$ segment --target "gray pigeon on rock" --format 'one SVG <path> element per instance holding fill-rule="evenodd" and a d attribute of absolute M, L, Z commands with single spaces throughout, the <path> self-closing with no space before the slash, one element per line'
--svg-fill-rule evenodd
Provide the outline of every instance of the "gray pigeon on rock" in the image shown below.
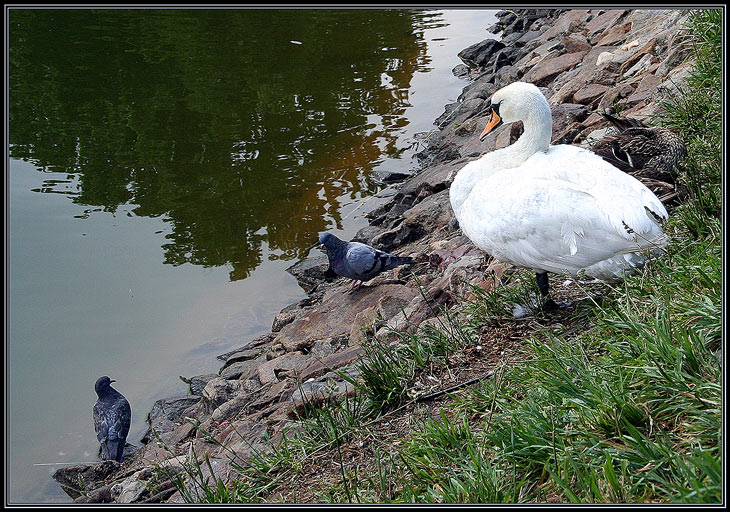
<path fill-rule="evenodd" d="M 101 459 L 106 460 L 114 460 L 121 463 L 131 422 L 131 408 L 125 397 L 110 385 L 115 381 L 104 375 L 95 382 L 95 390 L 98 398 L 93 408 L 93 415 L 95 430 L 101 446 Z"/>
<path fill-rule="evenodd" d="M 349 290 L 356 291 L 361 286 L 362 282 L 370 280 L 383 272 L 405 264 L 413 264 L 414 260 L 409 257 L 398 257 L 359 242 L 346 242 L 329 233 L 322 233 L 318 238 L 326 250 L 331 270 L 338 275 L 354 280 Z"/>

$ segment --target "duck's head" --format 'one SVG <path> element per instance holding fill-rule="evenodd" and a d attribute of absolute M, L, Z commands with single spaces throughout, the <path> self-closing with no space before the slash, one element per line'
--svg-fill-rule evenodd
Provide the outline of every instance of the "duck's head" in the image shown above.
<path fill-rule="evenodd" d="M 484 139 L 488 134 L 503 123 L 510 123 L 522 120 L 526 125 L 530 122 L 541 125 L 547 122 L 551 129 L 552 124 L 551 111 L 546 99 L 539 89 L 535 85 L 525 82 L 515 82 L 500 89 L 493 94 L 489 108 L 490 116 L 487 125 L 480 136 L 480 140 Z"/>

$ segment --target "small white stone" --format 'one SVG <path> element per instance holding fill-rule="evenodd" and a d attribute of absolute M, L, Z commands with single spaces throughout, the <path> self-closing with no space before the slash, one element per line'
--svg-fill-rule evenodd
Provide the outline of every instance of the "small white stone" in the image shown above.
<path fill-rule="evenodd" d="M 610 63 L 613 59 L 613 53 L 609 52 L 602 52 L 598 57 L 596 63 L 596 67 L 601 67 L 605 64 Z"/>

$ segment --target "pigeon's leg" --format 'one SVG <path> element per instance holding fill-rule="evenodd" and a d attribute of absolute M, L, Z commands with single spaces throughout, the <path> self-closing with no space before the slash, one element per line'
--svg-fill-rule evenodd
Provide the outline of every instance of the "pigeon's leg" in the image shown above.
<path fill-rule="evenodd" d="M 353 280 L 352 280 L 348 289 L 344 292 L 348 294 L 353 293 L 359 289 L 362 283 L 361 281 Z"/>
<path fill-rule="evenodd" d="M 549 297 L 549 281 L 547 272 L 536 272 L 536 279 L 539 290 L 543 300 L 543 308 L 548 311 L 556 310 L 560 308 L 556 302 Z"/>

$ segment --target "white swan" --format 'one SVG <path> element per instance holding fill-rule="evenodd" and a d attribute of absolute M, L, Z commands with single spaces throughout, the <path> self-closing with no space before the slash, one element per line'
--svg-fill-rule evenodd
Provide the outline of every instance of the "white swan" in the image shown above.
<path fill-rule="evenodd" d="M 536 270 L 540 292 L 552 307 L 556 305 L 548 296 L 547 272 L 576 274 L 581 270 L 594 277 L 609 281 L 620 279 L 628 271 L 643 264 L 647 255 L 665 246 L 668 241 L 660 225 L 669 215 L 660 200 L 644 185 L 588 150 L 568 145 L 551 146 L 552 119 L 549 105 L 537 86 L 522 82 L 515 82 L 497 91 L 492 97 L 490 119 L 479 140 L 500 124 L 522 120 L 525 132 L 514 144 L 487 154 L 463 167 L 456 176 L 450 188 L 450 201 L 462 231 L 475 245 L 501 261 Z"/>

